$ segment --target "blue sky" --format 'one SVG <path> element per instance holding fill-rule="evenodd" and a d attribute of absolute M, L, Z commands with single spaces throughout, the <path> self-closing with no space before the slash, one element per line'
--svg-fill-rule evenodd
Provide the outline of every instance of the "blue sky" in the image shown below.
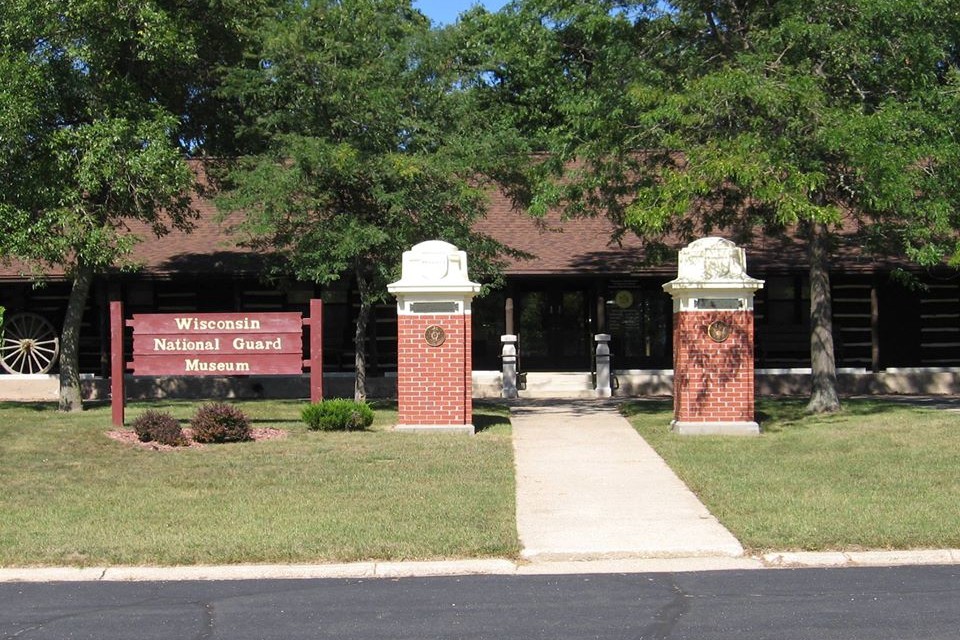
<path fill-rule="evenodd" d="M 452 24 L 460 14 L 475 5 L 482 5 L 492 12 L 497 10 L 506 4 L 507 0 L 414 0 L 413 5 L 430 18 L 436 24 Z"/>

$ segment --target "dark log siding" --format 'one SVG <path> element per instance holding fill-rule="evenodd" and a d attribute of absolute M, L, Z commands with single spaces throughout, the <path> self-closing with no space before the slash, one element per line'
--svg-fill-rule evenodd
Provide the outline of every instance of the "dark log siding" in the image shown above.
<path fill-rule="evenodd" d="M 905 284 L 884 274 L 837 274 L 833 276 L 834 326 L 838 367 L 871 370 L 875 354 L 879 369 L 898 367 L 960 367 L 960 282 L 955 274 L 925 275 L 918 283 Z M 80 372 L 107 376 L 109 360 L 107 302 L 115 296 L 124 301 L 126 314 L 184 311 L 297 311 L 306 315 L 311 296 L 325 299 L 324 370 L 332 372 L 350 372 L 353 368 L 353 328 L 360 297 L 347 282 L 324 288 L 298 282 L 267 286 L 254 277 L 184 276 L 162 279 L 133 277 L 97 281 L 87 304 L 81 335 Z M 586 295 L 585 320 L 591 332 L 612 332 L 615 368 L 626 369 L 671 368 L 670 297 L 661 290 L 664 276 L 572 279 L 563 276 L 530 278 L 508 277 L 508 287 L 474 300 L 474 360 L 476 369 L 499 369 L 499 336 L 506 331 L 505 301 L 530 287 L 569 286 L 572 281 Z M 805 275 L 784 273 L 756 275 L 767 282 L 755 299 L 757 368 L 809 367 L 808 289 Z M 39 313 L 59 329 L 62 325 L 69 288 L 65 282 L 50 282 L 38 287 L 26 282 L 7 282 L 0 286 L 0 303 L 9 315 L 23 311 Z M 396 372 L 396 313 L 392 301 L 376 305 L 367 340 L 372 376 Z M 621 299 L 633 300 L 626 313 L 611 313 L 618 292 L 629 291 Z"/>

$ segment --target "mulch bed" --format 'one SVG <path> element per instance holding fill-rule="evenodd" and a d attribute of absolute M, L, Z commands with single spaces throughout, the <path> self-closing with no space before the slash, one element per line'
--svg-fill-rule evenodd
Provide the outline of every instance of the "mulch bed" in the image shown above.
<path fill-rule="evenodd" d="M 148 450 L 167 451 L 192 448 L 197 449 L 203 448 L 209 445 L 192 441 L 191 429 L 187 428 L 182 430 L 189 443 L 188 445 L 176 447 L 155 442 L 141 442 L 134 431 L 126 429 L 107 432 L 107 436 L 116 441 L 135 447 Z M 287 432 L 281 429 L 269 428 L 251 428 L 252 441 L 258 442 L 262 441 L 287 438 Z"/>

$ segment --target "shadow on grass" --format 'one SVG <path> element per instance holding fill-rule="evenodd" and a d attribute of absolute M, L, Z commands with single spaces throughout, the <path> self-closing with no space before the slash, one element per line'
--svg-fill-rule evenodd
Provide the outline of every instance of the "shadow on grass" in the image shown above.
<path fill-rule="evenodd" d="M 221 403 L 240 407 L 247 405 L 265 404 L 298 406 L 307 404 L 306 400 L 278 400 L 272 399 L 268 400 L 206 399 L 182 399 L 165 398 L 159 399 L 127 401 L 126 410 L 167 409 L 188 407 L 199 407 L 206 404 Z"/>
<path fill-rule="evenodd" d="M 473 400 L 473 422 L 476 434 L 499 427 L 503 427 L 505 432 L 509 432 L 512 427 L 510 416 L 510 407 L 504 403 L 493 400 Z"/>
<path fill-rule="evenodd" d="M 634 399 L 620 405 L 619 409 L 622 415 L 629 417 L 639 415 L 650 415 L 668 412 L 672 409 L 672 400 L 668 399 L 657 398 L 655 399 Z"/>
<path fill-rule="evenodd" d="M 58 411 L 58 403 L 42 401 L 34 402 L 10 401 L 0 401 L 0 410 L 27 410 L 37 412 L 45 412 Z"/>
<path fill-rule="evenodd" d="M 808 398 L 763 398 L 758 400 L 755 416 L 763 431 L 769 433 L 778 433 L 787 429 L 805 429 L 852 417 L 868 417 L 902 411 L 906 409 L 936 409 L 921 402 L 904 402 L 881 398 L 874 399 L 860 398 L 841 399 L 841 410 L 835 413 L 811 414 L 806 411 Z"/>
<path fill-rule="evenodd" d="M 858 417 L 869 417 L 909 410 L 935 410 L 941 408 L 945 401 L 931 401 L 921 398 L 897 399 L 883 398 L 848 398 L 841 401 L 842 409 L 839 413 L 814 415 L 806 412 L 807 398 L 793 397 L 783 398 L 761 398 L 756 402 L 755 418 L 764 433 L 778 433 L 788 429 L 796 430 L 805 429 Z M 650 416 L 671 412 L 672 401 L 656 398 L 645 399 L 638 398 L 622 403 L 619 408 L 624 417 L 643 416 Z"/>
<path fill-rule="evenodd" d="M 476 433 L 480 433 L 489 429 L 500 426 L 511 427 L 511 422 L 507 415 L 498 415 L 487 413 L 474 413 L 473 422 Z"/>
<path fill-rule="evenodd" d="M 202 405 L 215 403 L 221 403 L 237 407 L 246 415 L 253 427 L 268 427 L 274 425 L 283 425 L 288 426 L 292 423 L 302 423 L 301 409 L 309 403 L 303 399 L 188 399 L 165 398 L 149 400 L 138 400 L 127 403 L 125 410 L 125 425 L 130 426 L 131 422 L 144 412 L 151 410 L 171 413 L 181 422 L 188 422 Z"/>
<path fill-rule="evenodd" d="M 376 411 L 377 410 L 398 411 L 398 405 L 396 399 L 376 399 L 374 400 L 368 400 L 369 406 Z"/>

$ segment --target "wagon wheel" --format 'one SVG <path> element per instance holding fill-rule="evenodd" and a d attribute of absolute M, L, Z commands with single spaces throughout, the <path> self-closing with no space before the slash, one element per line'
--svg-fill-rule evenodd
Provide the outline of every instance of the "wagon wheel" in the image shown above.
<path fill-rule="evenodd" d="M 48 372 L 54 365 L 59 354 L 59 338 L 53 325 L 42 316 L 32 313 L 19 313 L 12 316 L 4 322 L 0 352 L 0 363 L 6 371 L 16 374 L 35 374 Z"/>

